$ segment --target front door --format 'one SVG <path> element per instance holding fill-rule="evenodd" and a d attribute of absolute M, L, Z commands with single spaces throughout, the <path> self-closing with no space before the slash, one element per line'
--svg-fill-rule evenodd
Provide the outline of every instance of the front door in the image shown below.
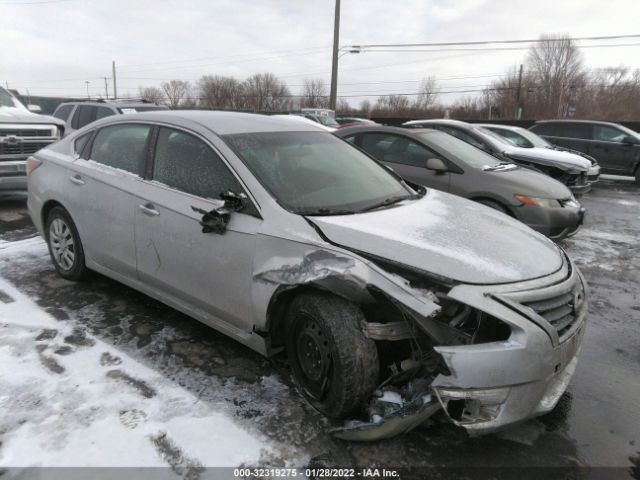
<path fill-rule="evenodd" d="M 632 144 L 621 142 L 627 136 L 626 132 L 614 127 L 606 125 L 595 124 L 593 127 L 593 139 L 591 143 L 590 155 L 597 159 L 603 169 L 612 172 L 624 174 L 633 174 L 634 159 L 637 146 Z"/>
<path fill-rule="evenodd" d="M 152 171 L 152 179 L 143 183 L 137 195 L 135 213 L 136 217 L 135 240 L 140 280 L 173 299 L 234 327 L 249 333 L 252 325 L 251 310 L 252 265 L 255 245 L 255 234 L 262 222 L 253 206 L 248 204 L 243 211 L 232 213 L 225 233 L 203 233 L 199 223 L 203 214 L 194 211 L 194 207 L 208 212 L 223 205 L 219 195 L 230 190 L 239 194 L 244 191 L 240 183 L 219 155 L 201 138 L 188 132 L 162 127 L 158 133 Z"/>
<path fill-rule="evenodd" d="M 363 133 L 361 141 L 361 148 L 380 161 L 391 167 L 396 173 L 414 183 L 444 191 L 449 191 L 451 174 L 447 172 L 437 172 L 426 168 L 426 163 L 429 158 L 441 158 L 441 156 L 424 146 L 407 137 L 401 135 L 384 133 Z"/>

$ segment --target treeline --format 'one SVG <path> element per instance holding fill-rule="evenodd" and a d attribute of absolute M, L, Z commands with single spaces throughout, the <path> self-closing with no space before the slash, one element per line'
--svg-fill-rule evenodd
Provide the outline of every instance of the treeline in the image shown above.
<path fill-rule="evenodd" d="M 448 104 L 443 104 L 435 76 L 425 76 L 416 92 L 379 96 L 375 102 L 365 99 L 354 106 L 357 97 L 339 96 L 336 109 L 339 114 L 357 114 L 366 116 L 435 117 L 449 116 L 460 119 L 529 119 L 573 117 L 619 120 L 640 120 L 640 70 L 633 71 L 623 66 L 593 70 L 586 69 L 581 51 L 569 36 L 545 36 L 528 51 L 521 67 L 508 70 L 503 77 L 493 82 L 477 94 L 463 96 Z M 329 103 L 328 87 L 322 79 L 305 79 L 299 93 L 293 94 L 285 82 L 272 73 L 253 74 L 245 80 L 219 75 L 205 75 L 194 83 L 181 80 L 172 80 L 155 87 L 140 87 L 139 95 L 145 100 L 166 104 L 173 108 L 229 109 L 262 112 L 279 112 L 308 107 L 327 108 Z"/>

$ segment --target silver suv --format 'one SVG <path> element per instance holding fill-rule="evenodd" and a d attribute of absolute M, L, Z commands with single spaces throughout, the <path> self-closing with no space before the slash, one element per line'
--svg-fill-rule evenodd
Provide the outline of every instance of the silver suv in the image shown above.
<path fill-rule="evenodd" d="M 475 433 L 486 433 L 553 409 L 575 370 L 585 327 L 587 305 L 584 278 L 560 247 L 518 221 L 485 206 L 436 190 L 409 186 L 400 177 L 347 142 L 312 124 L 265 116 L 229 112 L 183 111 L 113 116 L 94 123 L 35 155 L 29 179 L 29 210 L 34 223 L 48 243 L 53 263 L 60 276 L 76 281 L 92 269 L 143 292 L 215 328 L 266 356 L 286 350 L 300 391 L 317 410 L 334 417 L 358 417 L 333 433 L 345 439 L 371 440 L 409 431 L 442 408 L 455 423 Z"/>
<path fill-rule="evenodd" d="M 63 121 L 48 116 L 32 113 L 15 96 L 0 86 L 0 191 L 18 191 L 26 189 L 26 160 L 28 156 L 57 140 L 62 136 L 65 126 Z"/>
<path fill-rule="evenodd" d="M 66 132 L 70 133 L 83 127 L 94 121 L 113 115 L 126 114 L 159 110 L 168 110 L 167 106 L 159 105 L 140 100 L 99 100 L 97 101 L 84 101 L 68 102 L 60 104 L 53 113 L 53 116 L 66 122 L 67 126 Z"/>

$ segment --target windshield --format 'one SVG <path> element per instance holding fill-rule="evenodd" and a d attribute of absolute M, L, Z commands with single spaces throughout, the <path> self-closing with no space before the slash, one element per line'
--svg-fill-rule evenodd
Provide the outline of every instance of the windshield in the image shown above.
<path fill-rule="evenodd" d="M 8 92 L 2 88 L 0 88 L 0 107 L 9 107 L 24 108 L 20 102 L 16 99 Z"/>
<path fill-rule="evenodd" d="M 509 132 L 513 134 L 512 135 L 521 137 L 525 139 L 528 143 L 528 148 L 535 147 L 547 148 L 552 146 L 549 142 L 544 139 L 533 132 L 523 128 L 517 127 L 515 131 Z M 504 132 L 506 135 L 507 133 L 506 129 L 499 133 Z M 520 146 L 526 146 L 524 145 L 520 145 L 520 142 L 515 142 Z"/>
<path fill-rule="evenodd" d="M 348 143 L 325 132 L 271 132 L 227 135 L 223 138 L 279 203 L 293 213 L 318 215 L 329 214 L 352 213 L 412 197 L 415 193 L 385 168 Z"/>
<path fill-rule="evenodd" d="M 337 127 L 341 125 L 332 117 L 328 116 L 316 116 L 318 117 L 314 117 L 323 125 L 329 127 Z"/>
<path fill-rule="evenodd" d="M 505 144 L 509 146 L 518 146 L 514 142 L 509 139 L 497 134 L 489 129 L 482 127 L 476 127 L 477 131 L 489 138 L 502 144 Z"/>
<path fill-rule="evenodd" d="M 427 145 L 435 147 L 437 150 L 445 152 L 450 156 L 474 168 L 483 169 L 487 167 L 494 167 L 503 164 L 498 159 L 474 146 L 451 135 L 438 131 L 429 131 L 416 134 L 425 140 Z"/>

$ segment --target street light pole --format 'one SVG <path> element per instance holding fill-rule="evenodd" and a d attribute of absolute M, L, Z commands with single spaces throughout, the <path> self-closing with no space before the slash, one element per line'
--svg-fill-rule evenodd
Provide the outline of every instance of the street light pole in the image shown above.
<path fill-rule="evenodd" d="M 87 99 L 90 99 L 89 86 L 90 82 L 89 81 L 85 81 L 87 93 Z"/>
<path fill-rule="evenodd" d="M 334 27 L 334 40 L 333 44 L 332 67 L 329 108 L 335 111 L 336 107 L 337 93 L 338 58 L 339 42 L 340 9 L 340 0 L 336 0 L 335 6 Z"/>

